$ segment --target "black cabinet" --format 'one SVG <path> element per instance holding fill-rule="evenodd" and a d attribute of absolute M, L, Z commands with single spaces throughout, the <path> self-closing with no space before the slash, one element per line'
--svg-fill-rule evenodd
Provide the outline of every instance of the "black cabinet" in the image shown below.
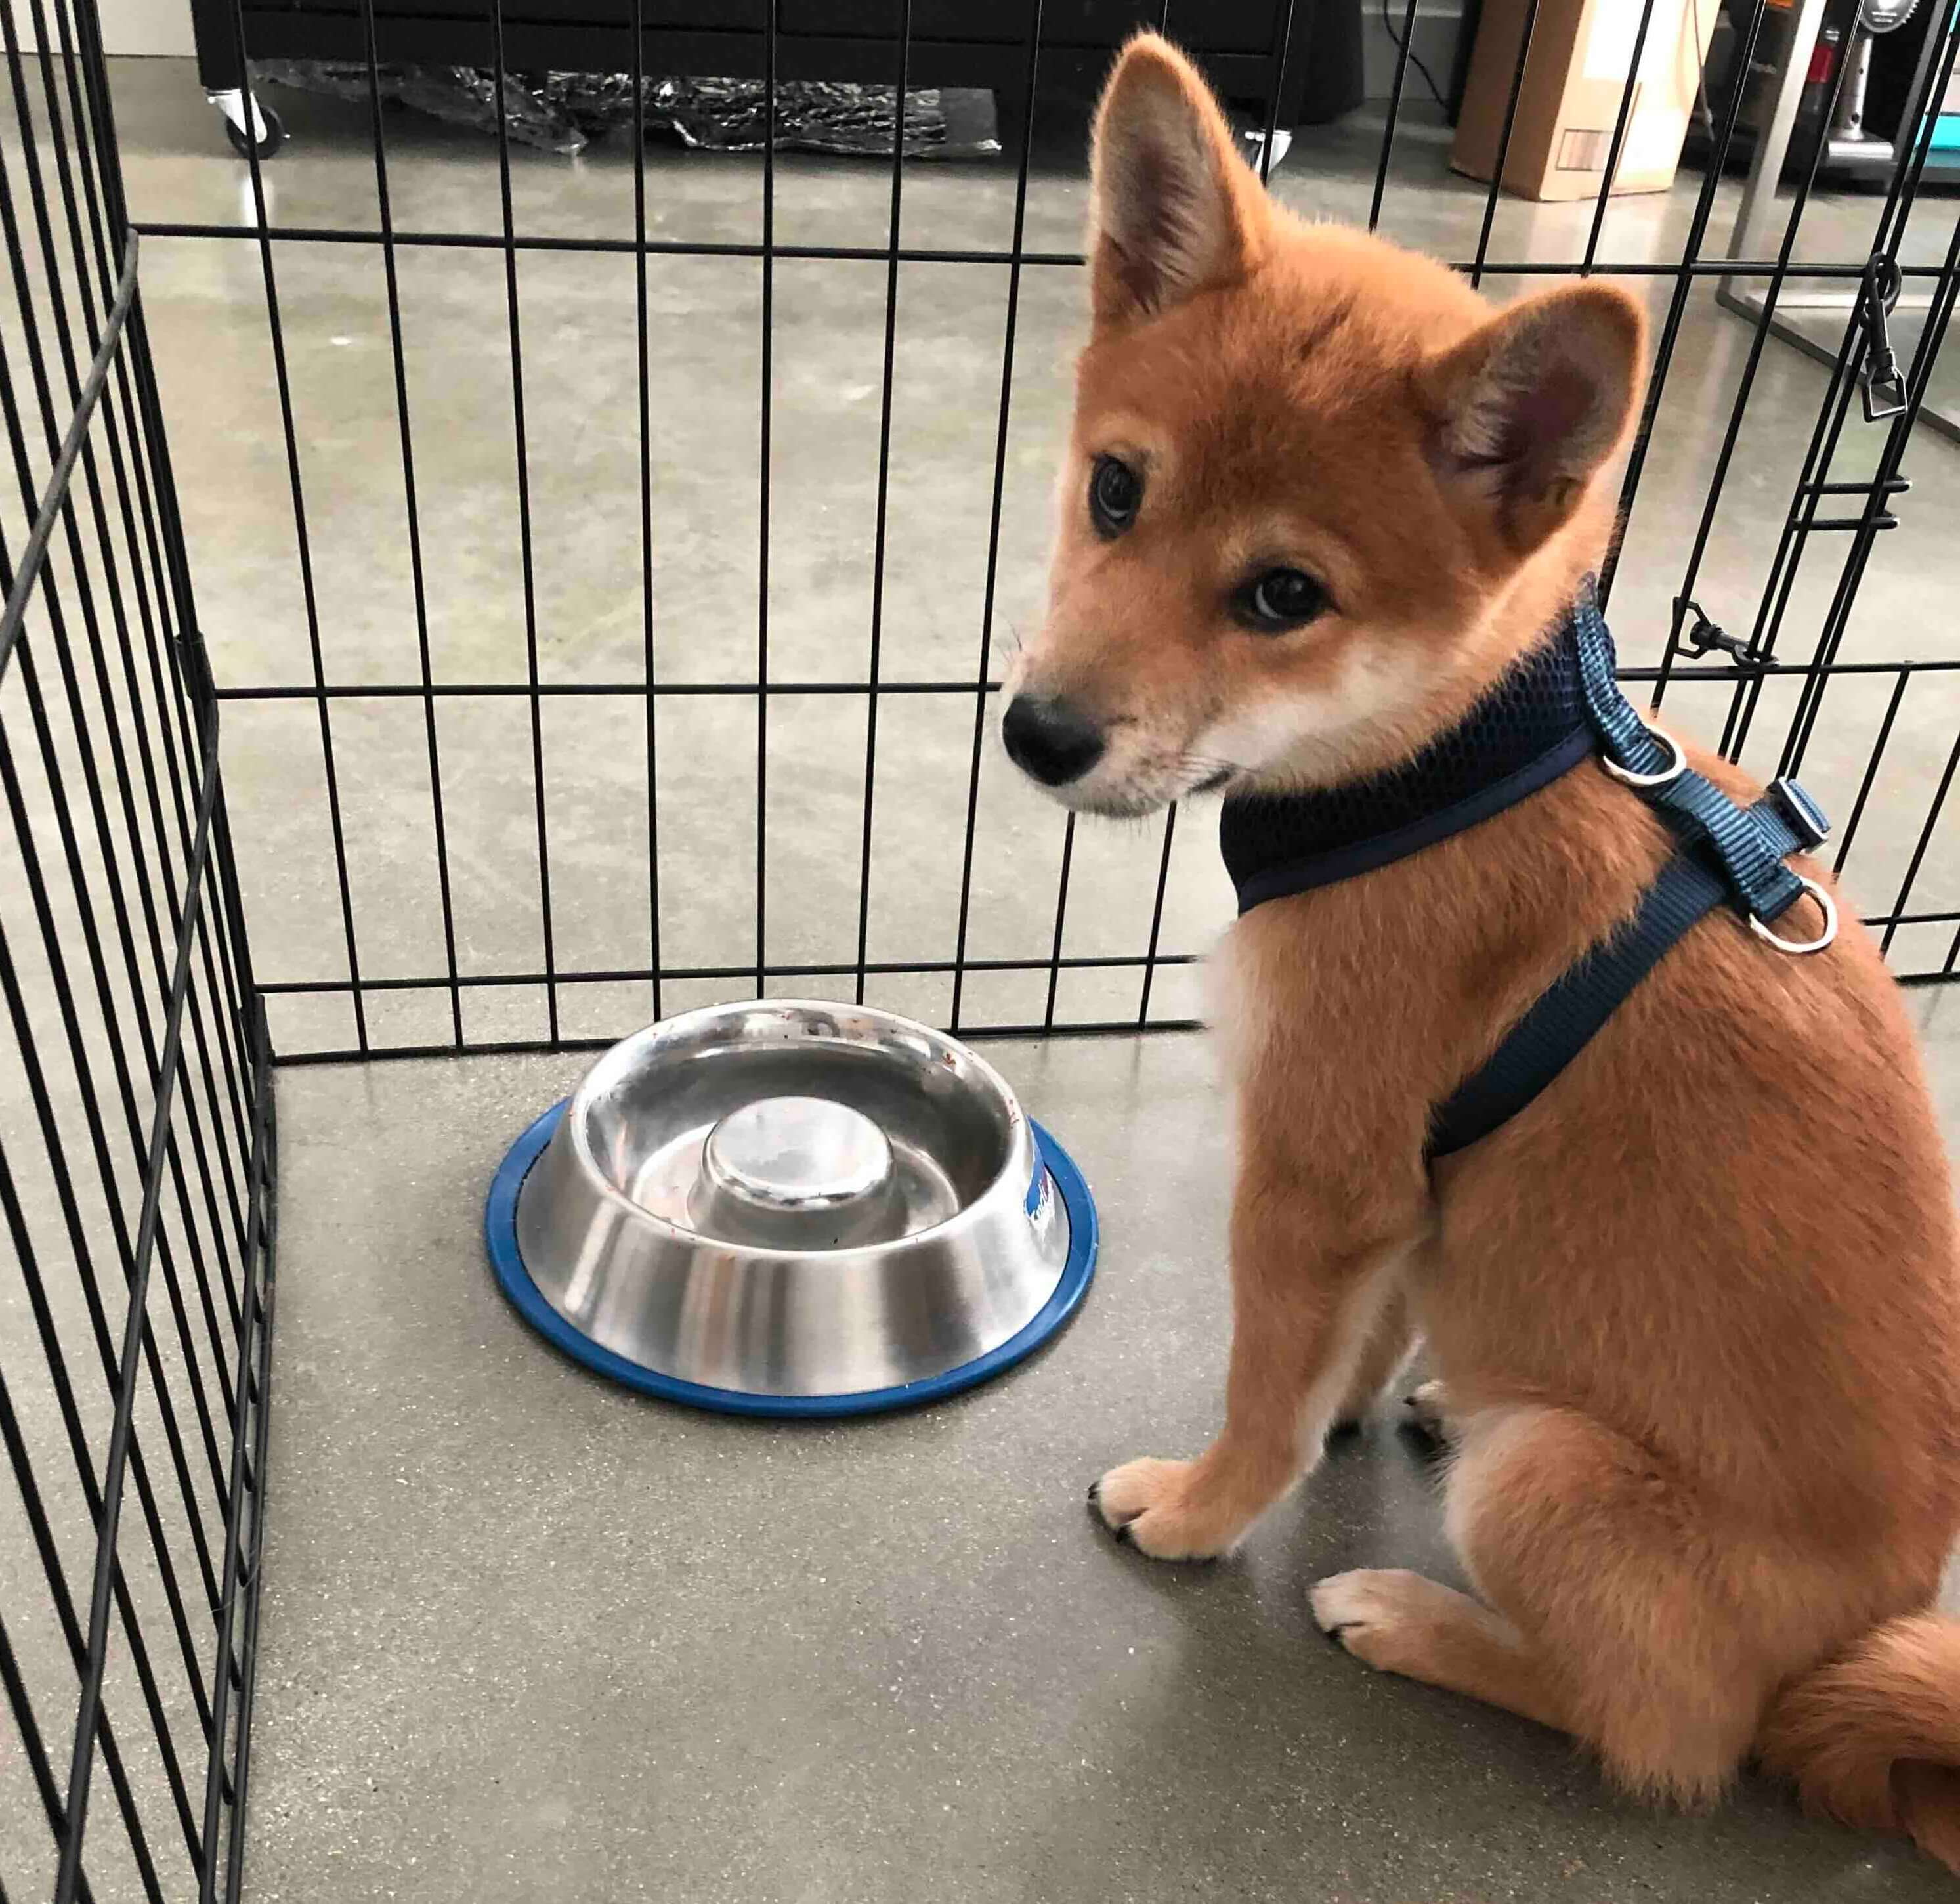
<path fill-rule="evenodd" d="M 765 73 L 768 0 L 505 0 L 502 16 L 504 63 L 512 70 L 629 71 L 637 24 L 647 72 L 703 77 L 760 77 Z M 1172 8 L 1172 33 L 1198 59 L 1223 94 L 1284 126 L 1299 122 L 1309 71 L 1327 62 L 1316 49 L 1316 0 L 1182 0 Z M 360 0 L 192 0 L 202 81 L 214 94 L 242 88 L 247 58 L 366 60 L 368 26 Z M 1018 111 L 1025 89 L 1036 0 L 912 0 L 908 73 L 912 85 L 980 87 L 994 90 L 1008 113 Z M 890 83 L 897 75 L 897 0 L 777 0 L 776 73 L 780 78 Z M 1114 51 L 1138 27 L 1158 24 L 1160 0 L 1043 0 L 1036 91 L 1088 92 L 1098 85 Z M 484 0 L 373 0 L 374 38 L 380 61 L 489 65 L 493 63 L 493 15 Z M 1327 8 L 1356 15 L 1353 0 Z"/>

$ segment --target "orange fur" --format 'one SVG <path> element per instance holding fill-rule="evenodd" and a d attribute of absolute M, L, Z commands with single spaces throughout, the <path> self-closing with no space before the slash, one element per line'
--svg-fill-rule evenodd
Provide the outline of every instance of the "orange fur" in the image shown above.
<path fill-rule="evenodd" d="M 1584 767 L 1493 820 L 1368 876 L 1259 906 L 1233 928 L 1218 958 L 1219 1015 L 1236 1078 L 1241 1164 L 1232 1226 L 1234 1335 L 1223 1432 L 1195 1462 L 1132 1462 L 1099 1484 L 1102 1514 L 1144 1552 L 1169 1559 L 1226 1552 L 1317 1457 L 1323 1430 L 1399 1360 L 1407 1307 L 1445 1379 L 1457 1449 L 1448 1482 L 1447 1524 L 1484 1603 L 1401 1573 L 1349 1574 L 1315 1590 L 1320 1619 L 1363 1659 L 1519 1710 L 1585 1740 L 1627 1788 L 1688 1803 L 1713 1796 L 1755 1750 L 1823 1810 L 1904 1829 L 1960 1870 L 1960 1629 L 1927 1613 L 1960 1521 L 1960 1294 L 1947 1171 L 1908 1027 L 1876 948 L 1853 923 L 1823 957 L 1780 958 L 1720 911 L 1694 928 L 1532 1107 L 1431 1175 L 1422 1157 L 1427 1116 L 1554 977 L 1628 915 L 1671 849 L 1659 823 L 1624 788 Z M 1082 358 L 1048 612 L 1017 680 L 1096 724 L 1104 753 L 1059 795 L 1084 810 L 1139 813 L 1217 778 L 1236 791 L 1341 781 L 1395 763 L 1452 721 L 1558 618 L 1612 533 L 1602 470 L 1632 412 L 1642 339 L 1637 308 L 1607 286 L 1574 286 L 1497 313 L 1440 265 L 1271 206 L 1234 156 L 1219 112 L 1182 56 L 1150 35 L 1128 49 L 1098 116 L 1092 339 Z M 1249 632 L 1236 591 L 1276 565 L 1323 582 L 1330 605 L 1295 633 Z M 1109 536 L 1089 521 L 1085 488 L 1099 456 L 1141 472 L 1134 524 Z M 1696 768 L 1745 796 L 1747 777 L 1691 747 Z"/>

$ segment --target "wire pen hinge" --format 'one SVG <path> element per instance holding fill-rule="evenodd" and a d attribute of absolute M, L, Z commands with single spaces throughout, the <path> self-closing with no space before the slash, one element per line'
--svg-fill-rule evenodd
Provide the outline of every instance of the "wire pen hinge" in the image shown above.
<path fill-rule="evenodd" d="M 1713 621 L 1696 600 L 1676 598 L 1674 606 L 1678 621 L 1685 616 L 1693 618 L 1679 637 L 1683 649 L 1698 659 L 1717 651 L 1725 654 L 1739 670 L 1753 670 L 1764 666 L 1766 657 L 1753 652 L 1745 638 L 1730 634 Z"/>
<path fill-rule="evenodd" d="M 1863 413 L 1867 423 L 1886 420 L 1904 412 L 1908 402 L 1905 380 L 1892 347 L 1887 321 L 1898 299 L 1902 279 L 1896 260 L 1875 252 L 1866 263 L 1861 283 L 1860 307 L 1866 336 L 1866 351 L 1859 374 Z"/>
<path fill-rule="evenodd" d="M 200 712 L 215 711 L 217 699 L 215 678 L 211 667 L 205 641 L 201 630 L 189 627 L 177 634 L 172 642 L 185 688 L 192 703 Z"/>

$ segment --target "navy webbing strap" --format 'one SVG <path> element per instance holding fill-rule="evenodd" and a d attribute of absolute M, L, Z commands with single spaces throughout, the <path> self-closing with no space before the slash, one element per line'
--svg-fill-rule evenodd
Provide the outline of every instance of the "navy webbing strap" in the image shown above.
<path fill-rule="evenodd" d="M 1671 947 L 1732 892 L 1728 880 L 1707 863 L 1706 844 L 1687 845 L 1669 862 L 1624 926 L 1583 955 L 1526 1011 L 1487 1061 L 1434 1112 L 1425 1154 L 1431 1161 L 1468 1148 L 1524 1109 L 1554 1081 Z M 1821 843 L 1823 823 L 1805 807 L 1793 807 L 1780 788 L 1746 810 L 1752 829 L 1779 858 Z"/>
<path fill-rule="evenodd" d="M 1618 688 L 1614 648 L 1589 583 L 1575 603 L 1573 625 L 1580 654 L 1581 691 L 1592 724 L 1608 761 L 1659 813 L 1685 845 L 1705 841 L 1718 861 L 1738 909 L 1768 925 L 1790 909 L 1806 890 L 1800 877 L 1783 863 L 1785 855 L 1800 848 L 1783 843 L 1761 823 L 1762 807 L 1744 809 L 1704 777 L 1685 766 L 1677 747 L 1648 728 Z"/>
<path fill-rule="evenodd" d="M 1430 1161 L 1464 1149 L 1492 1132 L 1534 1100 L 1566 1068 L 1650 971 L 1689 928 L 1720 903 L 1726 891 L 1722 880 L 1685 852 L 1671 860 L 1623 930 L 1587 952 L 1534 1002 L 1488 1059 L 1433 1114 L 1426 1154 Z"/>
<path fill-rule="evenodd" d="M 1614 648 L 1589 581 L 1575 605 L 1571 626 L 1579 656 L 1580 693 L 1605 766 L 1661 815 L 1680 846 L 1623 927 L 1582 956 L 1524 1013 L 1484 1064 L 1434 1112 L 1426 1154 L 1431 1160 L 1461 1151 L 1488 1135 L 1534 1100 L 1562 1071 L 1676 942 L 1726 897 L 1770 943 L 1792 953 L 1822 949 L 1835 935 L 1835 914 L 1828 896 L 1784 864 L 1788 856 L 1819 845 L 1828 831 L 1823 815 L 1793 781 L 1777 780 L 1755 804 L 1745 809 L 1704 776 L 1688 768 L 1677 744 L 1650 730 L 1619 689 Z M 1790 943 L 1767 929 L 1809 890 L 1824 908 L 1825 931 L 1812 944 Z"/>

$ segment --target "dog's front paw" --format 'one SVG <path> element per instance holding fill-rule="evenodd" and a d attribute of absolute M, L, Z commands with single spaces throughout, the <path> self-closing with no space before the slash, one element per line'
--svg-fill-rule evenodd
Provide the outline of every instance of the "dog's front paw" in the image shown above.
<path fill-rule="evenodd" d="M 1231 1524 L 1194 1496 L 1192 1480 L 1197 1463 L 1145 1457 L 1110 1470 L 1091 1487 L 1089 1498 L 1105 1524 L 1119 1539 L 1150 1557 L 1166 1560 L 1205 1560 L 1227 1552 L 1244 1529 Z"/>

